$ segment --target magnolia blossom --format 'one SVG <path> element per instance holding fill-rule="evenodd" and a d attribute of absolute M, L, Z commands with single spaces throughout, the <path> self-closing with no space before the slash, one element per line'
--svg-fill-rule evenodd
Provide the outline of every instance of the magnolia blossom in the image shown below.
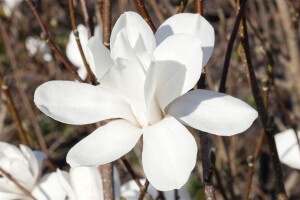
<path fill-rule="evenodd" d="M 103 200 L 103 192 L 102 179 L 97 167 L 80 167 L 76 168 L 71 168 L 70 173 L 57 169 L 57 172 L 50 173 L 43 177 L 40 183 L 34 190 L 32 194 L 39 200 L 66 200 L 64 199 L 73 200 Z"/>
<path fill-rule="evenodd" d="M 38 184 L 38 180 L 41 174 L 41 168 L 42 162 L 45 157 L 43 153 L 37 151 L 33 153 L 27 146 L 21 145 L 19 149 L 13 145 L 4 142 L 0 142 L 0 167 L 6 172 L 12 176 L 12 178 L 30 192 L 34 189 L 34 187 Z M 23 191 L 7 178 L 0 171 L 0 199 L 6 200 L 21 199 L 25 199 L 27 198 Z"/>
<path fill-rule="evenodd" d="M 279 157 L 280 161 L 285 164 L 293 168 L 298 169 L 300 170 L 300 148 L 298 144 L 298 140 L 297 141 L 296 135 L 293 129 L 289 129 L 283 132 L 282 132 L 275 135 L 275 140 Z M 299 131 L 297 135 L 299 140 L 300 138 L 300 133 Z"/>
<path fill-rule="evenodd" d="M 46 42 L 37 37 L 31 37 L 31 36 L 26 39 L 25 44 L 29 56 L 32 57 L 39 53 L 42 55 L 44 60 L 49 62 L 50 61 L 53 59 L 51 53 L 50 49 L 47 45 Z"/>
<path fill-rule="evenodd" d="M 122 185 L 121 188 L 121 197 L 126 199 L 127 200 L 137 200 L 140 194 L 140 189 L 134 180 L 130 180 Z M 184 185 L 178 192 L 178 196 L 183 200 L 191 200 L 191 198 L 189 194 L 187 189 L 187 185 Z M 148 192 L 155 200 L 158 195 L 158 191 L 150 184 L 147 190 L 147 194 Z M 163 193 L 166 200 L 174 200 L 175 198 L 174 191 L 168 191 Z M 140 179 L 141 183 L 144 184 L 145 180 L 146 179 Z M 143 198 L 146 199 L 148 198 Z"/>
<path fill-rule="evenodd" d="M 78 74 L 82 79 L 86 79 L 87 75 L 87 72 L 84 65 L 78 46 L 73 31 L 72 31 L 69 36 L 69 40 L 67 45 L 66 48 L 66 54 L 71 63 L 80 69 L 78 69 Z M 87 28 L 84 25 L 80 24 L 77 27 L 77 29 L 79 34 L 79 38 L 84 51 L 85 56 L 86 54 L 87 49 L 84 47 L 86 47 L 88 42 L 88 32 Z M 101 41 L 102 41 L 102 29 L 100 26 L 96 26 L 94 31 L 94 35 Z M 91 66 L 91 70 L 94 72 L 95 70 L 93 66 Z"/>
<path fill-rule="evenodd" d="M 142 162 L 145 175 L 153 186 L 158 190 L 165 191 L 181 188 L 186 182 L 196 163 L 197 153 L 197 145 L 195 140 L 184 124 L 200 130 L 218 135 L 229 136 L 245 131 L 257 117 L 257 112 L 247 104 L 240 100 L 228 95 L 206 90 L 191 90 L 199 79 L 203 66 L 207 63 L 212 53 L 214 44 L 214 31 L 211 25 L 200 15 L 186 13 L 174 15 L 163 23 L 154 35 L 147 23 L 137 14 L 133 12 L 127 12 L 120 16 L 112 31 L 110 40 L 111 50 L 107 49 L 97 37 L 92 37 L 88 43 L 87 57 L 91 66 L 93 66 L 98 80 L 101 84 L 97 86 L 71 81 L 51 81 L 42 85 L 36 90 L 34 99 L 37 107 L 47 115 L 61 122 L 69 124 L 87 124 L 109 119 L 116 119 L 100 127 L 73 147 L 67 155 L 67 161 L 72 167 L 100 165 L 114 161 L 130 151 L 143 135 L 143 143 Z"/>

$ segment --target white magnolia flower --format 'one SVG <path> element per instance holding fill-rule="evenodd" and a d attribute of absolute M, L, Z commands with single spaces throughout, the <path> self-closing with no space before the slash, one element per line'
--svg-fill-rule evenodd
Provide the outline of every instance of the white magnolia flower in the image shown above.
<path fill-rule="evenodd" d="M 68 43 L 66 47 L 66 54 L 71 63 L 80 69 L 78 69 L 78 74 L 81 78 L 85 80 L 87 76 L 87 72 L 84 65 L 79 49 L 77 45 L 74 33 L 72 30 L 69 36 L 69 40 Z M 77 27 L 77 29 L 79 34 L 79 38 L 85 55 L 86 55 L 86 47 L 88 43 L 88 32 L 87 28 L 84 25 L 80 24 Z M 96 26 L 94 31 L 94 35 L 101 41 L 102 41 L 102 29 L 100 26 Z M 95 70 L 93 66 L 91 66 L 91 70 L 94 72 Z"/>
<path fill-rule="evenodd" d="M 140 194 L 140 189 L 134 180 L 130 180 L 122 185 L 121 188 L 121 196 L 127 200 L 137 200 Z M 187 185 L 184 185 L 179 191 L 178 189 L 178 194 L 181 200 L 191 200 L 191 198 L 189 194 L 187 189 Z M 147 190 L 147 194 L 148 193 L 155 199 L 158 195 L 158 191 L 150 184 Z M 163 193 L 166 200 L 174 200 L 175 198 L 175 196 L 174 191 L 168 191 Z M 146 179 L 140 179 L 141 183 L 144 184 L 145 180 Z"/>
<path fill-rule="evenodd" d="M 143 142 L 142 162 L 145 175 L 155 188 L 162 191 L 177 189 L 181 188 L 187 180 L 196 163 L 197 151 L 197 145 L 193 136 L 182 123 L 203 131 L 224 136 L 233 135 L 245 131 L 257 117 L 257 112 L 251 107 L 242 101 L 228 95 L 206 90 L 191 90 L 199 79 L 202 69 L 211 56 L 214 43 L 214 30 L 204 18 L 197 14 L 178 14 L 171 17 L 162 24 L 154 36 L 148 24 L 137 14 L 130 11 L 120 16 L 113 29 L 110 40 L 111 46 L 111 52 L 95 36 L 89 40 L 87 55 L 90 64 L 94 66 L 97 78 L 101 84 L 97 86 L 71 81 L 50 81 L 40 86 L 35 93 L 35 103 L 39 109 L 49 116 L 64 123 L 73 124 L 87 124 L 109 119 L 117 119 L 99 128 L 82 140 L 70 150 L 67 156 L 67 161 L 72 167 L 100 165 L 114 161 L 130 151 L 142 136 Z"/>
<path fill-rule="evenodd" d="M 103 192 L 102 179 L 97 167 L 79 167 L 77 168 L 71 168 L 69 173 L 57 169 L 57 171 L 44 176 L 40 183 L 34 190 L 32 194 L 39 200 L 66 200 L 64 199 L 73 200 L 103 200 Z"/>
<path fill-rule="evenodd" d="M 48 62 L 52 60 L 53 59 L 51 53 L 50 49 L 47 45 L 46 42 L 37 37 L 31 37 L 31 36 L 26 39 L 25 44 L 29 56 L 32 57 L 39 53 L 42 55 L 43 55 L 43 59 Z"/>
<path fill-rule="evenodd" d="M 275 140 L 279 157 L 280 161 L 285 164 L 293 168 L 298 169 L 300 170 L 300 151 L 297 139 L 293 129 L 289 129 L 281 133 L 276 134 L 275 136 Z M 300 140 L 300 132 L 298 132 L 298 137 Z"/>
<path fill-rule="evenodd" d="M 15 181 L 16 181 L 26 189 L 31 192 L 38 182 L 41 172 L 41 166 L 42 162 L 45 157 L 43 153 L 37 151 L 35 152 L 31 151 L 27 146 L 20 145 L 20 149 L 11 144 L 0 141 L 0 167 L 6 172 L 12 176 Z M 27 198 L 23 191 L 7 178 L 0 171 L 0 200 L 26 199 Z"/>

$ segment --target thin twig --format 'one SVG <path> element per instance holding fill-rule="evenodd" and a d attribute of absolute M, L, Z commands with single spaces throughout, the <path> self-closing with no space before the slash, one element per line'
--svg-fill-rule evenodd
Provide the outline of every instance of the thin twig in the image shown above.
<path fill-rule="evenodd" d="M 281 168 L 274 137 L 273 133 L 274 129 L 270 124 L 269 117 L 259 88 L 254 70 L 251 60 L 250 50 L 248 40 L 248 36 L 245 17 L 243 18 L 240 25 L 239 32 L 241 43 L 242 48 L 240 52 L 242 61 L 246 68 L 250 79 L 251 87 L 255 102 L 256 103 L 260 119 L 264 129 L 269 146 L 274 171 L 275 179 L 275 183 L 277 195 L 277 199 L 287 199 L 286 191 L 285 190 Z"/>
<path fill-rule="evenodd" d="M 225 60 L 224 62 L 222 74 L 219 88 L 219 92 L 224 93 L 226 92 L 226 84 L 229 67 L 231 58 L 231 54 L 233 49 L 234 42 L 239 29 L 239 25 L 243 15 L 244 15 L 246 4 L 247 0 L 243 0 L 239 8 L 239 10 L 237 16 L 235 20 L 234 26 L 228 43 L 227 48 L 225 55 Z"/>
<path fill-rule="evenodd" d="M 181 0 L 179 7 L 177 11 L 177 13 L 183 13 L 185 9 L 188 2 L 188 0 Z"/>
<path fill-rule="evenodd" d="M 80 82 L 84 82 L 78 75 L 77 73 L 69 62 L 59 49 L 52 38 L 48 30 L 39 13 L 38 13 L 32 0 L 25 0 L 29 6 L 36 18 L 39 24 L 41 29 L 42 29 L 41 38 L 47 42 L 55 53 L 59 59 L 64 65 L 71 74 L 76 80 Z"/>
<path fill-rule="evenodd" d="M 196 12 L 200 14 L 201 15 L 203 15 L 203 0 L 196 0 L 195 2 L 195 6 Z"/>
<path fill-rule="evenodd" d="M 152 8 L 160 24 L 162 24 L 165 20 L 165 18 L 162 13 L 160 7 L 159 9 L 158 4 L 156 0 L 148 0 L 148 1 Z"/>
<path fill-rule="evenodd" d="M 80 0 L 80 3 L 83 16 L 86 28 L 87 28 L 88 32 L 88 38 L 91 38 L 93 34 L 93 30 L 91 29 L 94 28 L 89 25 L 92 23 L 92 20 L 90 20 L 90 17 L 88 13 L 86 4 L 86 0 Z"/>
<path fill-rule="evenodd" d="M 72 26 L 73 30 L 73 34 L 74 34 L 77 45 L 82 59 L 86 70 L 89 78 L 92 84 L 95 85 L 99 84 L 87 61 L 84 53 L 83 50 L 80 40 L 79 33 L 77 29 L 77 26 L 75 16 L 75 12 L 73 0 L 70 0 L 68 1 L 69 5 L 69 9 L 71 21 Z"/>
<path fill-rule="evenodd" d="M 27 196 L 33 200 L 37 200 L 31 193 L 30 191 L 29 191 L 19 183 L 7 172 L 2 168 L 0 166 L 0 173 L 3 174 L 4 178 L 5 177 L 13 183 Z"/>
<path fill-rule="evenodd" d="M 27 136 L 27 134 L 24 129 L 18 113 L 17 112 L 16 108 L 9 90 L 7 86 L 3 84 L 3 79 L 0 74 L 0 84 L 1 90 L 6 99 L 7 103 L 7 106 L 13 120 L 16 126 L 19 136 L 21 140 L 21 143 L 25 145 L 28 145 L 28 140 L 26 134 Z"/>
<path fill-rule="evenodd" d="M 133 180 L 135 181 L 139 188 L 143 187 L 142 186 L 142 185 L 139 179 L 136 175 L 132 167 L 131 166 L 131 165 L 128 161 L 124 155 L 122 158 L 121 156 L 121 159 L 128 172 L 129 172 Z"/>
<path fill-rule="evenodd" d="M 111 27 L 111 0 L 103 0 L 103 12 L 102 16 L 103 24 L 103 44 L 108 48 L 110 47 L 110 43 Z"/>
<path fill-rule="evenodd" d="M 156 28 L 153 23 L 153 22 L 150 17 L 148 12 L 145 7 L 143 0 L 135 0 L 136 6 L 138 10 L 144 19 L 148 24 L 154 33 L 155 33 L 157 29 Z"/>
<path fill-rule="evenodd" d="M 146 178 L 145 184 L 141 187 L 140 192 L 140 194 L 138 200 L 143 200 L 147 192 L 148 186 L 149 186 L 149 182 Z"/>

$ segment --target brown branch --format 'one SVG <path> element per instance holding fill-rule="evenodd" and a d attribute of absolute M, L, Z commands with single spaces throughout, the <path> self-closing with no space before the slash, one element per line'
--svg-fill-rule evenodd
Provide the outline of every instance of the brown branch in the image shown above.
<path fill-rule="evenodd" d="M 157 29 L 156 28 L 153 23 L 153 22 L 150 17 L 148 12 L 145 7 L 143 0 L 135 0 L 135 3 L 137 8 L 139 12 L 142 16 L 144 19 L 148 24 L 154 33 L 155 33 Z"/>
<path fill-rule="evenodd" d="M 0 84 L 1 90 L 6 99 L 7 103 L 7 106 L 13 120 L 16 126 L 19 136 L 20 140 L 21 138 L 21 143 L 25 145 L 28 145 L 28 140 L 26 134 L 27 136 L 27 134 L 24 129 L 18 113 L 17 112 L 16 108 L 9 90 L 7 86 L 3 84 L 3 79 L 0 74 Z"/>
<path fill-rule="evenodd" d="M 124 14 L 122 13 L 126 12 L 127 8 L 127 0 L 118 0 L 119 8 L 121 14 Z"/>
<path fill-rule="evenodd" d="M 104 200 L 113 200 L 115 199 L 114 194 L 114 189 L 113 172 L 113 165 L 114 164 L 110 163 L 108 164 L 107 164 L 99 166 L 101 177 L 102 175 L 103 187 L 103 192 Z"/>
<path fill-rule="evenodd" d="M 195 4 L 195 8 L 196 12 L 200 14 L 201 15 L 203 15 L 203 0 L 196 0 Z"/>
<path fill-rule="evenodd" d="M 41 29 L 42 29 L 41 38 L 47 42 L 55 53 L 59 59 L 76 80 L 80 82 L 84 82 L 78 75 L 77 73 L 69 62 L 59 49 L 52 38 L 46 26 L 41 18 L 40 14 L 38 13 L 32 0 L 25 0 L 28 5 L 35 16 L 39 24 Z"/>
<path fill-rule="evenodd" d="M 177 11 L 177 13 L 183 13 L 185 9 L 188 2 L 188 0 L 181 0 L 179 7 Z"/>
<path fill-rule="evenodd" d="M 29 191 L 19 183 L 7 172 L 2 168 L 0 166 L 0 173 L 2 173 L 6 178 L 12 182 L 27 196 L 33 200 L 37 200 L 31 193 L 30 191 Z"/>
<path fill-rule="evenodd" d="M 273 167 L 275 178 L 275 183 L 277 195 L 277 199 L 287 199 L 287 197 L 283 181 L 282 170 L 281 172 L 281 167 L 278 155 L 273 133 L 274 129 L 270 122 L 268 114 L 259 88 L 254 70 L 251 59 L 250 50 L 248 39 L 248 36 L 245 17 L 244 16 L 240 24 L 239 33 L 242 47 L 240 53 L 241 58 L 244 65 L 245 65 L 250 79 L 251 87 L 255 102 L 256 103 L 260 119 L 264 129 L 269 146 Z"/>
<path fill-rule="evenodd" d="M 86 70 L 89 78 L 92 84 L 95 85 L 99 84 L 88 63 L 84 54 L 82 46 L 80 41 L 79 34 L 78 29 L 77 31 L 77 26 L 75 16 L 75 12 L 73 0 L 68 0 L 69 5 L 69 9 L 71 21 L 72 26 L 73 30 L 73 34 L 74 34 L 77 45 L 82 59 Z"/>
<path fill-rule="evenodd" d="M 226 85 L 227 77 L 229 69 L 231 57 L 231 55 L 233 48 L 234 42 L 239 29 L 239 25 L 243 15 L 244 15 L 246 4 L 247 0 L 243 0 L 239 8 L 237 16 L 235 20 L 234 26 L 227 46 L 223 68 L 220 84 L 219 88 L 219 92 L 224 93 L 226 92 Z"/>
<path fill-rule="evenodd" d="M 103 44 L 108 48 L 110 48 L 110 44 L 111 26 L 111 0 L 103 0 L 103 12 L 102 16 L 103 24 Z"/>
<path fill-rule="evenodd" d="M 121 159 L 128 172 L 129 172 L 132 178 L 136 183 L 139 187 L 140 189 L 142 186 L 142 185 L 139 179 L 135 173 L 133 169 L 128 161 L 124 155 L 122 158 L 121 156 Z"/>
<path fill-rule="evenodd" d="M 138 200 L 143 200 L 147 192 L 148 186 L 149 186 L 149 182 L 146 178 L 145 184 L 140 188 L 140 194 Z"/>
<path fill-rule="evenodd" d="M 90 22 L 90 17 L 88 13 L 86 4 L 86 0 L 80 0 L 80 3 L 83 16 L 86 28 L 87 28 L 88 32 L 88 38 L 91 38 L 93 34 L 92 28 L 91 28 L 90 24 L 91 20 Z"/>
<path fill-rule="evenodd" d="M 159 7 L 158 6 L 157 1 L 155 0 L 148 0 L 148 1 L 152 8 L 160 24 L 162 24 L 165 20 L 165 18 L 162 13 Z"/>

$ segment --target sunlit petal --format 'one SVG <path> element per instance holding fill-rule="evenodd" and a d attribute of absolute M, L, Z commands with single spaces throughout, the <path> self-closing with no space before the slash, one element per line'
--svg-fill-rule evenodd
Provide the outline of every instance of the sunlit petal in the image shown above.
<path fill-rule="evenodd" d="M 88 136 L 75 145 L 69 152 L 67 156 L 67 161 L 72 167 L 87 166 L 100 165 L 108 163 L 113 161 L 119 158 L 130 151 L 135 145 L 139 139 L 142 133 L 141 129 L 137 128 L 129 122 L 125 120 L 116 120 L 112 121 L 105 125 L 100 127 Z"/>
<path fill-rule="evenodd" d="M 228 95 L 221 93 L 205 90 L 193 90 L 182 96 L 176 99 L 167 107 L 166 112 L 185 124 L 197 129 L 214 134 L 224 136 L 229 136 L 237 134 L 242 132 L 248 129 L 252 124 L 254 120 L 258 117 L 258 113 L 250 106 L 244 102 L 238 99 Z"/>
<path fill-rule="evenodd" d="M 111 93 L 98 86 L 93 86 L 88 84 L 71 81 L 50 81 L 39 86 L 35 92 L 34 99 L 36 106 L 47 115 L 61 122 L 69 124 L 85 124 L 92 123 L 111 118 L 123 118 L 135 122 L 135 118 L 132 114 L 130 106 L 121 100 L 117 98 Z"/>
<path fill-rule="evenodd" d="M 196 165 L 197 145 L 194 138 L 188 130 L 174 118 L 170 116 L 166 116 L 163 120 L 154 125 L 143 128 L 143 149 L 142 158 L 144 171 L 151 184 L 157 189 L 163 191 L 178 189 L 182 187 L 187 181 L 191 172 Z"/>

